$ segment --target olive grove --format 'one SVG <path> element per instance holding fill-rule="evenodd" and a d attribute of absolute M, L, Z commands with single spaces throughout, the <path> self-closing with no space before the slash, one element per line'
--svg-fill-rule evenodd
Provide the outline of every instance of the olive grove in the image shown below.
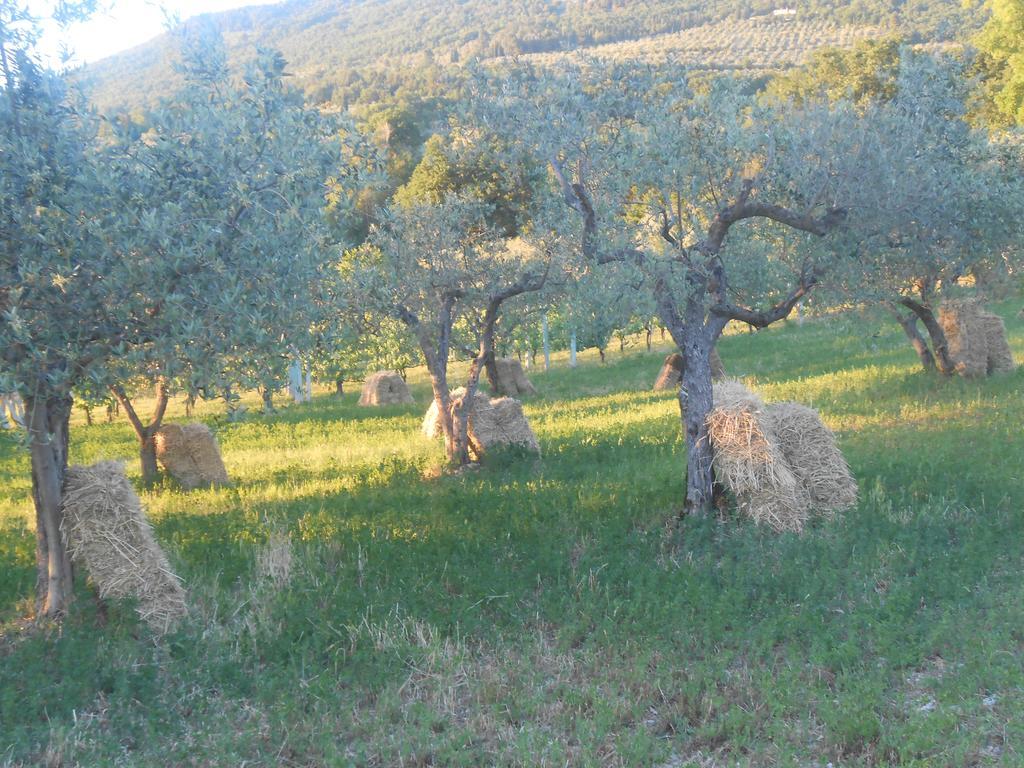
<path fill-rule="evenodd" d="M 37 63 L 34 35 L 21 31 L 39 22 L 8 2 L 0 8 L 0 43 L 4 62 L 0 116 L 0 390 L 24 397 L 36 512 L 39 614 L 61 614 L 71 597 L 73 573 L 60 532 L 62 487 L 67 464 L 73 391 L 111 389 L 123 403 L 139 437 L 145 474 L 152 475 L 152 434 L 161 421 L 170 387 L 222 386 L 232 358 L 273 355 L 285 330 L 308 325 L 301 315 L 328 244 L 318 224 L 329 185 L 350 185 L 351 175 L 337 136 L 282 85 L 283 61 L 276 54 L 262 53 L 240 79 L 228 76 L 222 48 L 206 40 L 185 50 L 183 66 L 189 83 L 181 99 L 164 107 L 151 130 L 138 141 L 100 134 L 100 123 L 56 75 Z M 125 383 L 142 379 L 157 384 L 157 410 L 147 425 L 133 409 Z M 331 181 L 324 171 L 327 156 L 336 159 Z"/>
<path fill-rule="evenodd" d="M 485 364 L 493 354 L 496 327 L 506 302 L 543 289 L 556 258 L 553 243 L 529 236 L 510 238 L 491 224 L 489 206 L 479 201 L 448 195 L 439 204 L 416 203 L 391 209 L 363 247 L 347 253 L 344 268 L 354 304 L 373 308 L 376 313 L 400 321 L 417 342 L 429 374 L 449 462 L 457 466 L 469 463 L 469 412 Z M 460 353 L 470 360 L 464 395 L 454 401 L 449 391 L 448 364 L 454 353 Z"/>
<path fill-rule="evenodd" d="M 570 233 L 584 258 L 595 264 L 629 261 L 642 271 L 659 316 L 683 354 L 685 368 L 679 397 L 687 450 L 686 511 L 701 514 L 709 508 L 715 488 L 706 419 L 712 407 L 710 355 L 717 338 L 732 320 L 762 328 L 786 317 L 809 292 L 850 263 L 866 266 L 879 259 L 891 237 L 909 222 L 929 222 L 916 230 L 934 240 L 946 236 L 951 188 L 965 182 L 957 168 L 942 184 L 920 184 L 941 173 L 948 155 L 941 132 L 928 130 L 935 122 L 949 120 L 944 101 L 935 99 L 935 69 L 929 64 L 902 67 L 897 95 L 888 102 L 859 107 L 844 100 L 810 99 L 797 103 L 763 99 L 745 83 L 722 79 L 691 89 L 684 71 L 628 66 L 609 68 L 592 62 L 545 72 L 519 68 L 479 79 L 479 118 L 491 127 L 504 126 L 548 163 L 550 183 L 561 193 L 561 206 L 575 216 Z M 783 234 L 791 246 L 780 251 L 771 246 Z"/>

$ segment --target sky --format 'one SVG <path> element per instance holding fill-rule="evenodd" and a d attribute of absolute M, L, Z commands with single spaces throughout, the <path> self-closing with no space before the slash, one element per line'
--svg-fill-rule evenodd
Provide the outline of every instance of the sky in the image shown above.
<path fill-rule="evenodd" d="M 202 13 L 222 11 L 246 6 L 271 4 L 278 0 L 100 0 L 101 9 L 91 20 L 62 31 L 55 29 L 49 31 L 42 46 L 49 56 L 56 56 L 62 42 L 74 53 L 72 63 L 89 63 L 143 43 L 164 32 L 165 13 L 177 15 L 182 21 Z M 52 4 L 52 0 L 29 0 L 29 7 L 42 16 Z"/>

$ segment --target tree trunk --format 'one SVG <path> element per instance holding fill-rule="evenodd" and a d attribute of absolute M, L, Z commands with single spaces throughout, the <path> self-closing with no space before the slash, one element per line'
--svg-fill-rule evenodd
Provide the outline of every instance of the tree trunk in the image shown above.
<path fill-rule="evenodd" d="M 449 446 L 448 461 L 453 466 L 460 467 L 470 464 L 469 449 L 470 445 L 469 424 L 469 415 L 476 387 L 471 394 L 468 389 L 462 399 L 452 402 L 452 439 Z"/>
<path fill-rule="evenodd" d="M 707 420 L 713 406 L 713 396 L 710 357 L 713 346 L 706 329 L 701 324 L 696 328 L 689 324 L 684 331 L 685 342 L 682 348 L 684 363 L 679 399 L 687 452 L 687 482 L 685 508 L 687 514 L 702 516 L 710 512 L 714 493 L 714 480 L 712 464 L 713 455 L 708 433 Z"/>
<path fill-rule="evenodd" d="M 625 348 L 624 340 L 624 336 L 619 335 L 619 345 L 620 353 L 623 353 Z"/>
<path fill-rule="evenodd" d="M 335 381 L 335 393 L 338 397 L 344 395 L 344 382 L 343 378 L 337 378 Z"/>
<path fill-rule="evenodd" d="M 550 341 L 548 319 L 545 314 L 542 319 L 543 350 L 544 352 L 544 368 L 545 372 L 549 370 L 550 366 Z"/>
<path fill-rule="evenodd" d="M 601 364 L 605 364 L 606 360 L 605 355 L 605 349 L 602 347 L 598 347 L 598 350 Z"/>
<path fill-rule="evenodd" d="M 945 334 L 934 313 L 930 307 L 926 305 L 904 297 L 899 303 L 911 310 L 921 321 L 924 325 L 931 341 L 931 347 L 938 372 L 949 377 L 955 373 L 955 367 L 949 355 L 948 344 Z"/>
<path fill-rule="evenodd" d="M 453 436 L 452 449 L 449 460 L 453 465 L 464 466 L 470 463 L 470 451 L 472 438 L 469 427 L 469 416 L 478 387 L 481 372 L 493 348 L 493 327 L 485 327 L 478 356 L 471 361 L 464 396 L 453 404 L 452 419 Z"/>
<path fill-rule="evenodd" d="M 73 571 L 61 531 L 63 512 L 61 506 L 64 481 L 68 464 L 69 426 L 72 403 L 70 395 L 45 398 L 26 398 L 28 416 L 34 503 L 36 511 L 37 561 L 37 616 L 55 617 L 65 612 L 73 596 Z"/>
<path fill-rule="evenodd" d="M 646 348 L 649 353 L 652 349 L 652 329 L 650 325 L 646 325 L 645 328 L 645 334 Z"/>
<path fill-rule="evenodd" d="M 454 461 L 457 453 L 454 442 L 454 434 L 452 422 L 452 403 L 447 381 L 446 361 L 439 361 L 439 366 L 427 366 L 430 374 L 433 394 L 438 413 L 438 417 L 445 443 L 445 449 L 446 457 L 450 463 Z"/>
<path fill-rule="evenodd" d="M 140 447 L 140 464 L 143 483 L 147 486 L 155 484 L 159 479 L 159 470 L 156 455 L 155 437 L 161 426 L 169 400 L 169 393 L 163 381 L 158 381 L 155 387 L 157 401 L 150 424 L 143 424 L 133 404 L 122 387 L 117 385 L 111 387 L 112 392 L 123 407 L 136 433 Z"/>
<path fill-rule="evenodd" d="M 927 372 L 932 372 L 936 370 L 936 363 L 935 358 L 917 327 L 918 319 L 917 315 L 905 315 L 894 309 L 893 314 L 905 333 L 918 356 L 923 368 Z"/>
<path fill-rule="evenodd" d="M 157 461 L 155 438 L 155 430 L 153 430 L 154 434 L 149 434 L 141 444 L 140 449 L 140 457 L 143 481 L 147 485 L 154 484 L 159 478 L 159 469 Z"/>
<path fill-rule="evenodd" d="M 477 359 L 474 363 L 479 366 L 482 356 L 482 364 L 490 388 L 493 395 L 498 396 L 500 395 L 498 375 L 496 361 L 496 347 L 492 329 L 490 333 L 485 333 L 481 340 L 481 347 Z M 476 375 L 479 376 L 479 368 Z"/>
<path fill-rule="evenodd" d="M 495 355 L 493 347 L 485 352 L 483 360 L 483 366 L 489 386 L 493 395 L 498 397 L 502 394 L 499 388 L 499 383 Z"/>
<path fill-rule="evenodd" d="M 263 386 L 260 390 L 264 415 L 265 414 L 271 414 L 274 412 L 273 397 L 273 393 L 269 386 Z"/>

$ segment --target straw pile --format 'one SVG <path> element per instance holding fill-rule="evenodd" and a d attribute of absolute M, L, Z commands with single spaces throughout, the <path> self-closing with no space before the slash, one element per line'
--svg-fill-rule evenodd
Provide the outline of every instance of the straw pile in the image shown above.
<path fill-rule="evenodd" d="M 105 461 L 89 466 L 75 466 L 68 469 L 64 488 L 62 532 L 71 558 L 85 567 L 103 598 L 136 597 L 138 614 L 156 633 L 163 634 L 171 630 L 178 620 L 186 614 L 185 593 L 179 579 L 171 570 L 166 556 L 155 540 L 139 499 L 125 475 L 123 462 Z"/>
<path fill-rule="evenodd" d="M 167 424 L 160 428 L 155 436 L 157 459 L 164 468 L 186 490 L 212 486 L 216 487 L 228 484 L 229 480 L 215 437 L 206 425 L 199 423 L 193 423 L 185 425 Z"/>
<path fill-rule="evenodd" d="M 858 489 L 848 465 L 837 444 L 834 433 L 825 425 L 815 410 L 799 403 L 781 402 L 767 405 L 767 414 L 771 429 L 790 468 L 809 494 L 811 505 L 816 511 L 835 513 L 852 507 L 857 502 Z"/>
<path fill-rule="evenodd" d="M 771 421 L 767 419 L 763 401 L 737 381 L 727 381 L 714 386 L 714 407 L 708 418 L 708 425 L 714 456 L 713 461 L 717 480 L 734 493 L 740 510 L 759 524 L 766 524 L 777 531 L 800 531 L 809 516 L 809 496 L 786 461 L 778 441 L 771 430 Z"/>
<path fill-rule="evenodd" d="M 987 371 L 990 375 L 994 373 L 1013 372 L 1017 367 L 1006 334 L 1005 324 L 1001 317 L 992 313 L 981 311 L 980 316 L 985 332 L 987 348 Z"/>
<path fill-rule="evenodd" d="M 481 393 L 476 392 L 469 414 L 470 453 L 476 461 L 481 459 L 488 449 L 504 445 L 517 445 L 540 454 L 540 445 L 523 412 L 521 403 L 517 400 L 505 397 L 492 399 Z M 422 432 L 429 438 L 436 438 L 443 434 L 438 415 L 438 408 L 435 400 L 431 405 L 424 418 Z M 459 388 L 451 392 L 453 407 L 465 396 L 465 388 Z"/>
<path fill-rule="evenodd" d="M 497 378 L 496 385 L 499 394 L 507 396 L 534 396 L 537 392 L 533 384 L 527 378 L 520 362 L 514 358 L 496 358 L 495 363 Z"/>
<path fill-rule="evenodd" d="M 812 409 L 793 403 L 782 403 L 766 406 L 760 398 L 737 381 L 725 381 L 714 386 L 714 407 L 708 419 L 716 479 L 735 495 L 740 510 L 759 524 L 765 524 L 777 531 L 801 531 L 811 512 L 835 513 L 856 503 L 857 488 L 832 434 Z"/>
<path fill-rule="evenodd" d="M 975 301 L 969 300 L 947 301 L 939 310 L 939 323 L 946 337 L 950 357 L 958 374 L 965 377 L 980 377 L 999 372 L 1013 371 L 1015 367 L 1013 356 L 1006 338 L 1005 325 L 1000 317 L 984 310 Z"/>
<path fill-rule="evenodd" d="M 666 390 L 678 390 L 681 384 L 684 361 L 682 355 L 678 353 L 672 353 L 666 357 L 653 388 L 655 391 Z M 713 348 L 711 353 L 710 360 L 712 380 L 717 381 L 725 379 L 727 375 L 717 349 Z"/>
<path fill-rule="evenodd" d="M 381 371 L 371 375 L 365 380 L 358 405 L 370 407 L 401 404 L 412 404 L 414 400 L 405 382 L 396 371 Z"/>

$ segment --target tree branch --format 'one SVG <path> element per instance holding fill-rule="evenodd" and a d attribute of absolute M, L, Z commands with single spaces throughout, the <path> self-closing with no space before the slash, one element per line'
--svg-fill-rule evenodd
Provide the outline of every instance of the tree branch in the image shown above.
<path fill-rule="evenodd" d="M 746 323 L 757 328 L 763 328 L 788 316 L 800 300 L 805 297 L 818 282 L 817 277 L 812 271 L 805 270 L 797 287 L 793 289 L 785 299 L 766 310 L 759 311 L 736 304 L 726 299 L 723 292 L 717 292 L 717 302 L 709 310 L 710 314 L 724 320 L 735 320 Z"/>
<path fill-rule="evenodd" d="M 140 439 L 144 439 L 146 432 L 146 428 L 142 423 L 125 391 L 121 385 L 111 385 L 110 389 L 125 410 L 129 420 Z"/>

